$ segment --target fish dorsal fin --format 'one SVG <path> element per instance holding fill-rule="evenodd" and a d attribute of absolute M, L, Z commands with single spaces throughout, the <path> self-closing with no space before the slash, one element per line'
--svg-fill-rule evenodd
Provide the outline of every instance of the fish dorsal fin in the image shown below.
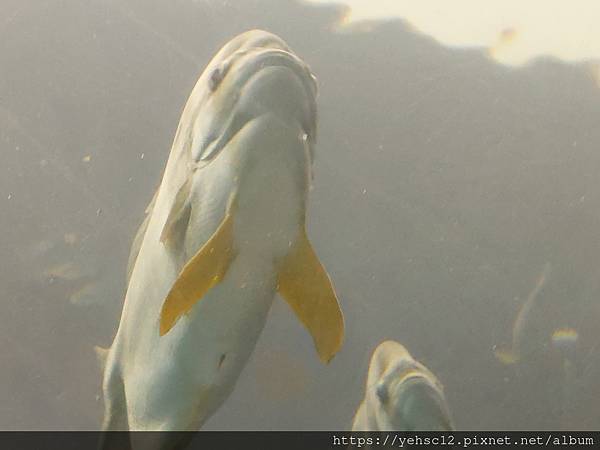
<path fill-rule="evenodd" d="M 186 180 L 180 188 L 175 196 L 160 236 L 160 242 L 169 245 L 177 242 L 181 242 L 185 233 L 189 222 L 191 211 L 191 205 L 190 196 L 192 184 L 192 177 L 188 176 Z"/>
<path fill-rule="evenodd" d="M 320 359 L 325 363 L 329 362 L 341 347 L 344 335 L 344 319 L 332 283 L 326 271 L 320 262 L 307 237 L 305 229 L 302 228 L 297 241 L 283 261 L 278 271 L 278 292 L 288 303 L 299 319 L 311 334 Z"/>
<path fill-rule="evenodd" d="M 144 219 L 138 229 L 133 240 L 128 259 L 127 268 L 127 284 L 128 284 L 142 244 L 149 222 L 158 194 L 158 188 L 151 201 L 145 210 L 145 215 Z"/>
<path fill-rule="evenodd" d="M 163 336 L 174 326 L 181 316 L 191 311 L 192 307 L 214 286 L 222 281 L 226 274 L 231 262 L 235 256 L 235 252 L 233 240 L 233 218 L 230 210 L 217 229 L 211 237 L 202 247 L 185 265 L 178 276 L 166 298 L 161 309 L 159 334 Z"/>

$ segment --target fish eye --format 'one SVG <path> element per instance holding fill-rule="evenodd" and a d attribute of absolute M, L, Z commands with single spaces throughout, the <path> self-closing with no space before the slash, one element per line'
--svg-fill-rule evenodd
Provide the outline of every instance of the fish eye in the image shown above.
<path fill-rule="evenodd" d="M 222 80 L 223 74 L 222 70 L 219 68 L 215 68 L 211 73 L 209 79 L 209 89 L 213 92 L 217 89 L 219 85 Z"/>
<path fill-rule="evenodd" d="M 379 384 L 376 389 L 376 394 L 382 404 L 386 404 L 389 399 L 389 394 L 387 388 L 384 384 Z"/>

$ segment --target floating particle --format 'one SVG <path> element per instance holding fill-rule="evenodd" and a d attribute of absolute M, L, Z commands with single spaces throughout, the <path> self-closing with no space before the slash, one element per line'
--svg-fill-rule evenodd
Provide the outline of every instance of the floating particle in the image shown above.
<path fill-rule="evenodd" d="M 66 244 L 73 245 L 77 243 L 78 239 L 78 235 L 75 233 L 66 233 L 64 236 L 64 240 Z"/>

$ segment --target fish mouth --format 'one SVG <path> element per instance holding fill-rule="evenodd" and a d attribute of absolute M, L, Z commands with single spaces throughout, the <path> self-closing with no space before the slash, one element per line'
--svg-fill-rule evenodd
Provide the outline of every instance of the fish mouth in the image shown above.
<path fill-rule="evenodd" d="M 316 108 L 317 84 L 316 79 L 305 62 L 299 58 L 280 40 L 273 42 L 274 35 L 267 34 L 262 38 L 266 47 L 256 46 L 250 47 L 244 46 L 229 52 L 228 56 L 217 63 L 211 63 L 203 75 L 206 86 L 206 99 L 197 117 L 191 148 L 193 162 L 202 165 L 214 159 L 233 137 L 248 123 L 261 115 L 271 113 L 280 118 L 298 122 L 303 131 L 303 137 L 309 144 L 311 158 L 313 145 L 316 138 Z"/>
<path fill-rule="evenodd" d="M 211 73 L 211 80 L 210 87 L 213 91 L 217 89 L 224 75 L 226 76 L 232 67 L 236 66 L 243 66 L 240 70 L 240 83 L 246 83 L 262 71 L 271 67 L 278 67 L 287 68 L 298 77 L 306 91 L 306 94 L 314 97 L 317 93 L 317 85 L 316 78 L 307 64 L 290 50 L 268 47 L 269 48 L 258 47 L 250 50 L 240 50 L 231 55 L 223 64 L 216 68 Z"/>
<path fill-rule="evenodd" d="M 390 392 L 395 392 L 396 396 L 401 396 L 405 392 L 411 388 L 412 386 L 419 385 L 427 386 L 436 391 L 443 392 L 442 386 L 438 383 L 436 379 L 418 367 L 410 367 L 401 371 L 392 382 L 389 389 Z"/>
<path fill-rule="evenodd" d="M 411 368 L 402 372 L 391 384 L 390 389 L 392 391 L 396 390 L 397 391 L 406 389 L 406 387 L 415 384 L 430 384 L 431 382 L 429 378 L 426 374 L 421 371 L 417 368 Z"/>
<path fill-rule="evenodd" d="M 405 375 L 395 387 L 395 395 L 396 401 L 391 403 L 387 407 L 391 416 L 401 418 L 404 423 L 414 422 L 409 429 L 411 431 L 419 431 L 428 430 L 435 431 L 452 429 L 450 416 L 445 405 L 441 387 L 434 383 L 423 373 L 412 372 Z"/>

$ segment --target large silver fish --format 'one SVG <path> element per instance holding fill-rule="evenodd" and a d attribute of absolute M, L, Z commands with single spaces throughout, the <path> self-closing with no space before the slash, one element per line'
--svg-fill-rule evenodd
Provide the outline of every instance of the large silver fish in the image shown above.
<path fill-rule="evenodd" d="M 106 357 L 104 378 L 105 430 L 196 430 L 225 401 L 244 367 L 263 328 L 275 294 L 279 292 L 311 334 L 321 361 L 328 362 L 342 346 L 344 323 L 332 283 L 308 241 L 305 226 L 306 206 L 316 128 L 316 81 L 309 69 L 278 36 L 256 29 L 235 37 L 217 53 L 197 82 L 183 111 L 161 184 L 147 211 L 147 216 L 135 238 L 129 261 L 129 282 L 118 332 Z"/>
<path fill-rule="evenodd" d="M 367 380 L 365 397 L 358 409 L 353 420 L 352 431 L 446 431 L 453 430 L 452 420 L 441 384 L 432 372 L 411 356 L 404 346 L 394 341 L 384 341 L 374 350 L 370 363 Z"/>

